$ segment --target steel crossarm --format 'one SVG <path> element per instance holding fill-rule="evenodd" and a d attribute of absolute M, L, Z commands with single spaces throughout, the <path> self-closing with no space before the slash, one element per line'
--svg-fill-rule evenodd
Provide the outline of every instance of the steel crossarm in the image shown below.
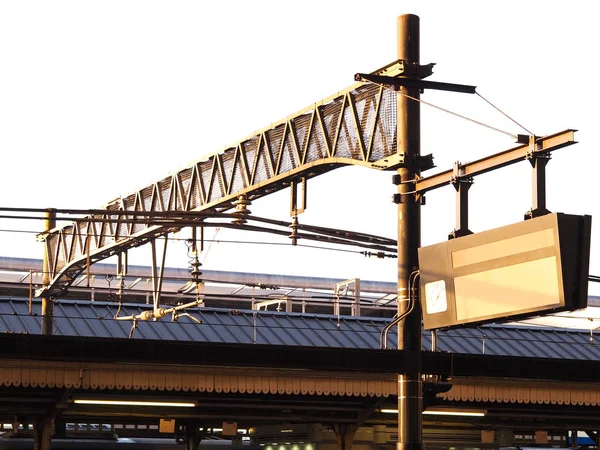
<path fill-rule="evenodd" d="M 383 170 L 393 170 L 403 163 L 403 155 L 396 154 L 396 93 L 377 85 L 358 83 L 297 113 L 235 144 L 138 191 L 109 203 L 106 208 L 116 214 L 91 215 L 65 226 L 53 229 L 41 237 L 46 247 L 51 282 L 36 292 L 36 296 L 58 296 L 64 294 L 72 283 L 89 265 L 143 244 L 176 230 L 182 227 L 138 223 L 132 220 L 135 213 L 143 211 L 163 213 L 225 211 L 232 208 L 235 201 L 241 198 L 252 200 L 284 188 L 303 177 L 307 179 L 345 165 L 356 165 Z M 393 70 L 386 75 L 396 76 Z M 133 215 L 122 214 L 130 210 Z"/>
<path fill-rule="evenodd" d="M 539 155 L 545 154 L 576 143 L 574 134 L 577 130 L 569 129 L 549 136 L 535 138 L 535 142 L 518 146 L 468 163 L 460 164 L 455 168 L 448 170 L 426 177 L 414 180 L 415 187 L 414 192 L 418 194 L 423 194 L 428 191 L 432 190 L 455 183 L 458 178 L 468 179 L 488 172 L 503 167 L 519 162 L 532 159 Z M 460 172 L 460 176 L 456 175 Z"/>

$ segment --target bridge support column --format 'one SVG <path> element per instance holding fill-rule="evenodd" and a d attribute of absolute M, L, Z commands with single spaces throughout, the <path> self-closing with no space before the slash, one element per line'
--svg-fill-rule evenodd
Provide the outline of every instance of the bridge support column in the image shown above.
<path fill-rule="evenodd" d="M 402 373 L 398 375 L 398 435 L 397 450 L 420 450 L 422 446 L 422 417 L 421 358 L 421 310 L 417 294 L 418 252 L 421 236 L 421 214 L 420 207 L 422 199 L 414 191 L 414 182 L 420 177 L 420 104 L 417 100 L 421 97 L 418 88 L 400 87 L 397 99 L 397 130 L 398 154 L 404 154 L 404 165 L 397 170 L 401 182 L 398 187 L 400 202 L 398 206 L 398 314 L 405 317 L 400 321 L 398 327 L 398 349 L 405 352 L 407 364 Z M 416 80 L 420 80 L 420 29 L 418 16 L 408 14 L 398 17 L 398 58 L 404 61 L 405 72 L 402 77 Z"/>
<path fill-rule="evenodd" d="M 54 426 L 54 416 L 40 416 L 35 419 L 34 423 L 34 427 L 33 450 L 51 450 L 51 440 L 53 432 Z"/>
<path fill-rule="evenodd" d="M 337 450 L 351 450 L 353 442 L 354 437 L 358 429 L 358 424 L 334 424 L 332 427 L 336 435 L 337 441 Z"/>

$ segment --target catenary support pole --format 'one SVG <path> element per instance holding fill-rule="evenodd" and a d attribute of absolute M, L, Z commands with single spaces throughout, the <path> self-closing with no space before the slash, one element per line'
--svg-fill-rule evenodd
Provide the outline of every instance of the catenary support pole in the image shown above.
<path fill-rule="evenodd" d="M 44 295 L 41 299 L 42 307 L 42 335 L 53 335 L 53 308 L 54 298 L 48 295 Z M 52 279 L 50 272 L 50 254 L 47 246 L 47 242 L 45 242 L 42 268 L 43 272 L 42 278 L 44 286 L 48 286 Z M 56 227 L 56 210 L 51 208 L 46 211 L 44 215 L 45 219 L 44 222 L 45 226 L 44 231 L 48 232 Z"/>
<path fill-rule="evenodd" d="M 410 275 L 418 269 L 418 249 L 420 245 L 420 199 L 417 195 L 409 193 L 415 188 L 413 184 L 405 181 L 414 180 L 420 175 L 419 161 L 420 157 L 420 104 L 408 98 L 403 93 L 414 98 L 420 98 L 419 88 L 400 87 L 397 102 L 397 131 L 398 153 L 405 153 L 405 166 L 398 169 L 398 174 L 403 183 L 399 184 L 400 203 L 398 205 L 398 302 L 399 314 L 405 313 L 410 307 Z M 398 325 L 398 349 L 406 352 L 409 362 L 403 372 L 398 375 L 398 437 L 397 450 L 420 450 L 422 446 L 422 418 L 421 351 L 421 309 L 417 298 L 412 310 Z M 405 61 L 405 77 L 419 80 L 419 45 L 420 33 L 418 16 L 408 14 L 398 17 L 398 58 Z"/>

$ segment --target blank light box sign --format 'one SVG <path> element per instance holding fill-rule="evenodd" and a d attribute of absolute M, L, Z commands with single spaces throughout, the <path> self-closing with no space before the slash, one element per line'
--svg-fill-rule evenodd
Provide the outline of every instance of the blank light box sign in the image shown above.
<path fill-rule="evenodd" d="M 591 229 L 591 217 L 553 213 L 514 224 L 454 239 L 419 249 L 420 295 L 425 330 L 454 328 L 462 325 L 512 321 L 551 313 L 581 309 L 587 307 L 587 288 L 589 272 L 589 256 Z"/>

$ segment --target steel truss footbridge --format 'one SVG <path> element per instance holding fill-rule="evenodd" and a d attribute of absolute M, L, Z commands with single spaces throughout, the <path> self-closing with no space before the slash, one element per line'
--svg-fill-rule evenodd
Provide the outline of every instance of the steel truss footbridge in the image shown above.
<path fill-rule="evenodd" d="M 46 230 L 40 236 L 45 248 L 43 286 L 35 295 L 42 297 L 42 319 L 51 319 L 53 298 L 64 295 L 90 265 L 112 256 L 118 256 L 118 275 L 127 275 L 120 262 L 128 250 L 148 243 L 152 246 L 153 310 L 118 318 L 133 321 L 132 331 L 136 329 L 138 320 L 156 319 L 172 313 L 174 318 L 184 307 L 198 306 L 201 299 L 168 309 L 159 307 L 168 234 L 192 226 L 192 251 L 197 257 L 196 232 L 206 226 L 224 226 L 257 231 L 267 231 L 264 225 L 289 227 L 284 233 L 292 238 L 322 240 L 339 244 L 356 244 L 376 252 L 398 252 L 398 315 L 385 329 L 398 324 L 398 349 L 408 357 L 404 367 L 392 366 L 398 379 L 392 382 L 398 389 L 398 450 L 417 450 L 422 448 L 423 372 L 421 312 L 416 285 L 419 265 L 418 257 L 421 235 L 420 209 L 425 191 L 452 185 L 457 190 L 457 222 L 454 238 L 472 233 L 468 227 L 468 190 L 475 176 L 521 161 L 529 161 L 532 166 L 532 207 L 529 218 L 547 214 L 545 192 L 545 167 L 552 151 L 575 143 L 573 129 L 547 136 L 517 135 L 517 147 L 467 163 L 455 163 L 454 168 L 423 178 L 420 173 L 433 167 L 433 157 L 420 155 L 420 94 L 426 89 L 446 90 L 474 95 L 475 87 L 422 80 L 432 74 L 432 64 L 419 65 L 419 18 L 413 14 L 398 17 L 398 60 L 369 74 L 356 74 L 358 83 L 287 118 L 231 146 L 131 194 L 111 202 L 102 210 L 95 210 L 63 227 L 55 227 L 55 210 L 47 210 Z M 307 180 L 344 165 L 356 165 L 374 169 L 396 171 L 393 181 L 398 187 L 393 199 L 398 205 L 399 241 L 366 234 L 299 225 L 297 216 L 305 207 L 305 185 Z M 289 224 L 251 216 L 248 207 L 254 200 L 287 187 L 291 188 L 291 213 L 293 220 Z M 351 442 L 356 428 L 348 428 L 338 435 L 340 448 Z M 190 276 L 198 288 L 201 272 L 196 258 Z M 52 320 L 42 320 L 42 333 L 52 340 Z M 50 429 L 51 421 L 40 423 L 39 441 Z M 161 263 L 158 259 L 157 240 L 165 237 Z M 187 448 L 196 448 L 198 441 L 190 435 Z"/>
<path fill-rule="evenodd" d="M 55 297 L 65 294 L 68 289 L 89 266 L 112 256 L 126 254 L 127 250 L 151 242 L 156 260 L 155 240 L 186 227 L 221 226 L 288 235 L 293 238 L 318 240 L 341 244 L 356 244 L 380 253 L 395 251 L 396 240 L 359 233 L 298 225 L 297 221 L 288 223 L 250 216 L 247 207 L 253 200 L 291 186 L 291 213 L 293 217 L 304 210 L 306 199 L 305 184 L 308 179 L 345 165 L 355 165 L 380 170 L 395 170 L 401 167 L 415 167 L 423 171 L 433 167 L 432 155 L 417 156 L 399 152 L 397 126 L 398 117 L 397 92 L 400 86 L 474 93 L 475 87 L 442 83 L 419 81 L 405 77 L 407 73 L 417 72 L 417 79 L 431 75 L 431 66 L 407 67 L 404 60 L 398 60 L 368 75 L 356 75 L 361 81 L 231 146 L 133 193 L 108 203 L 106 207 L 63 227 L 49 229 L 38 237 L 44 242 L 47 268 L 44 287 L 36 291 L 36 296 Z M 430 190 L 449 185 L 462 186 L 476 175 L 520 161 L 546 157 L 550 151 L 575 143 L 573 129 L 549 136 L 536 138 L 506 151 L 466 164 L 456 164 L 454 168 L 432 176 L 412 179 L 416 198 Z M 291 227 L 293 233 L 246 224 L 249 219 L 265 224 Z M 296 191 L 302 185 L 303 200 Z M 462 212 L 456 222 L 465 219 Z"/>
<path fill-rule="evenodd" d="M 289 117 L 223 151 L 210 156 L 134 193 L 108 203 L 105 210 L 78 220 L 67 226 L 51 229 L 43 236 L 47 257 L 50 280 L 37 296 L 58 296 L 64 293 L 76 279 L 89 265 L 147 243 L 185 226 L 201 226 L 212 218 L 243 226 L 246 207 L 253 200 L 290 186 L 295 190 L 308 179 L 344 165 L 356 165 L 383 170 L 394 169 L 403 162 L 403 155 L 396 154 L 396 93 L 379 85 L 358 83 Z M 378 251 L 392 249 L 396 241 L 358 235 L 353 236 Z M 390 76 L 401 74 L 401 64 L 396 63 L 381 69 L 375 73 Z M 344 242 L 344 237 L 333 235 L 330 240 Z M 220 214 L 235 207 L 234 214 Z M 300 230 L 298 237 L 311 238 Z"/>

